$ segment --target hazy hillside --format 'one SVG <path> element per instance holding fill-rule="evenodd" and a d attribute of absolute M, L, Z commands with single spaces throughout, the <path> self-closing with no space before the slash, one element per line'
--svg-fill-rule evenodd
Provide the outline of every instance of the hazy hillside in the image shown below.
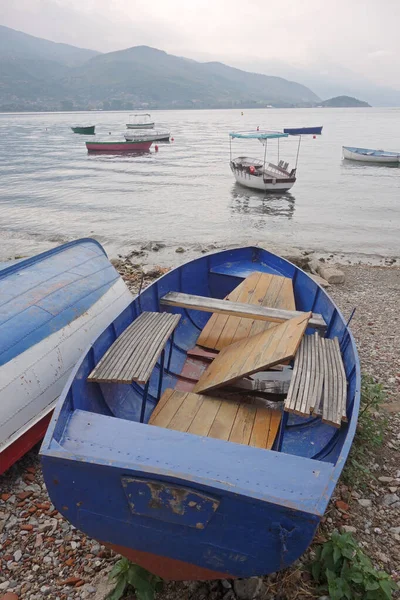
<path fill-rule="evenodd" d="M 145 46 L 139 46 L 120 51 L 103 54 L 37 38 L 0 26 L 0 110 L 79 108 L 137 108 L 145 106 L 152 108 L 255 107 L 270 104 L 276 106 L 298 106 L 311 105 L 319 101 L 318 96 L 305 86 L 282 78 L 246 72 L 217 62 L 203 63 L 167 54 L 166 52 Z"/>
<path fill-rule="evenodd" d="M 0 25 L 0 59 L 41 59 L 58 63 L 69 66 L 76 66 L 83 63 L 99 53 L 96 51 L 79 48 L 67 44 L 57 43 L 36 37 Z"/>

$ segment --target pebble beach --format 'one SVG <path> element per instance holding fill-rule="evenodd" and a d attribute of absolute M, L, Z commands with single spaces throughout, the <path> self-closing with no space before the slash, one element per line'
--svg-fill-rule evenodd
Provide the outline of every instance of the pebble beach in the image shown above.
<path fill-rule="evenodd" d="M 370 470 L 373 475 L 365 486 L 359 487 L 339 482 L 317 536 L 317 542 L 322 540 L 334 529 L 351 532 L 377 568 L 385 570 L 396 581 L 400 581 L 400 316 L 398 309 L 400 294 L 400 268 L 396 260 L 387 261 L 383 258 L 373 264 L 341 264 L 338 256 L 330 256 L 321 261 L 339 265 L 345 276 L 345 283 L 330 285 L 328 291 L 347 319 L 356 308 L 351 324 L 360 356 L 362 371 L 383 385 L 386 397 L 383 409 L 387 418 L 384 443 L 379 449 L 369 452 Z M 108 581 L 108 573 L 119 557 L 98 542 L 88 538 L 63 519 L 49 500 L 41 473 L 37 447 L 0 477 L 0 599 L 9 600 L 68 600 L 81 599 L 104 600 L 112 588 Z M 321 597 L 316 588 L 309 585 L 309 574 L 301 567 L 312 555 L 312 546 L 301 561 L 282 574 L 247 580 L 207 582 L 168 582 L 157 596 L 161 600 L 250 600 L 257 597 L 266 600 L 295 600 Z M 134 294 L 168 270 L 165 259 L 158 264 L 158 250 L 150 247 L 137 250 L 112 261 Z M 298 251 L 292 260 L 303 261 L 300 266 L 311 271 L 321 256 Z M 175 252 L 184 260 L 185 247 Z"/>

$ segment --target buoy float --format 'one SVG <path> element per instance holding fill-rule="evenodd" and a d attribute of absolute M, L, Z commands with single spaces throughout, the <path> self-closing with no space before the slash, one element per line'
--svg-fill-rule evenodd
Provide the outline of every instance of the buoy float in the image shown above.
<path fill-rule="evenodd" d="M 172 137 L 171 136 L 171 141 L 174 142 L 174 138 Z"/>
<path fill-rule="evenodd" d="M 249 167 L 249 170 L 251 174 L 254 174 L 255 170 L 255 168 L 253 165 Z"/>
<path fill-rule="evenodd" d="M 316 135 L 313 135 L 313 139 L 316 139 Z"/>
<path fill-rule="evenodd" d="M 156 146 L 153 148 L 155 148 L 155 152 L 158 152 L 159 148 L 158 145 L 154 145 Z"/>

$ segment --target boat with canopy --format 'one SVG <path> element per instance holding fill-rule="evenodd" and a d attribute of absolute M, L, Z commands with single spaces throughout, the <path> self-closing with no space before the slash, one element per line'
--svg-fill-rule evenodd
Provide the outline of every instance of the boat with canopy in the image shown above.
<path fill-rule="evenodd" d="M 277 131 L 257 130 L 258 131 L 236 132 L 230 132 L 230 167 L 237 182 L 245 187 L 268 192 L 282 192 L 290 190 L 296 181 L 296 173 L 301 139 L 300 135 L 299 137 L 295 167 L 290 169 L 289 163 L 280 158 L 280 140 L 283 138 L 288 138 L 289 134 Z M 264 154 L 263 159 L 252 158 L 247 156 L 240 156 L 236 158 L 232 158 L 232 139 L 257 140 L 263 144 L 264 148 Z M 277 164 L 269 161 L 268 153 L 269 147 L 267 143 L 271 141 L 277 141 Z"/>
<path fill-rule="evenodd" d="M 155 122 L 151 120 L 151 115 L 148 113 L 138 113 L 130 115 L 130 122 L 125 125 L 129 129 L 153 129 L 155 125 Z"/>

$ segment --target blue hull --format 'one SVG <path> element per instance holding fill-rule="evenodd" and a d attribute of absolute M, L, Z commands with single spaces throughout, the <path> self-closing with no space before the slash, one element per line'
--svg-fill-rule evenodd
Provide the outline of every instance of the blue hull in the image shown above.
<path fill-rule="evenodd" d="M 119 316 L 88 349 L 72 375 L 60 399 L 41 450 L 44 478 L 53 503 L 68 520 L 81 530 L 162 576 L 172 579 L 204 579 L 216 577 L 245 577 L 270 573 L 287 567 L 306 550 L 323 515 L 348 455 L 356 428 L 360 396 L 360 367 L 354 340 L 342 316 L 328 295 L 305 273 L 287 261 L 259 248 L 242 248 L 204 256 L 169 272 L 150 286 Z M 254 270 L 292 277 L 297 309 L 321 313 L 328 325 L 327 336 L 339 338 L 348 381 L 347 413 L 348 421 L 338 430 L 313 417 L 306 419 L 291 414 L 271 451 L 138 423 L 143 389 L 135 385 L 87 383 L 87 376 L 116 338 L 143 310 L 160 311 L 160 297 L 171 291 L 223 298 Z M 206 313 L 183 309 L 170 309 L 183 315 L 175 334 L 170 373 L 164 376 L 163 389 L 174 387 L 187 358 L 187 351 L 194 347 L 199 334 L 209 317 Z M 161 490 L 165 497 L 195 498 L 202 508 L 194 515 L 184 500 L 179 510 L 170 510 L 172 503 L 154 509 L 154 489 Z M 157 367 L 152 375 L 145 413 L 146 424 L 155 406 L 159 371 Z M 133 496 L 140 499 L 134 506 L 130 500 Z"/>
<path fill-rule="evenodd" d="M 285 128 L 283 129 L 284 133 L 286 133 L 290 135 L 309 135 L 311 134 L 316 135 L 320 135 L 322 132 L 323 127 L 321 126 L 317 126 L 319 127 L 309 127 L 289 128 Z"/>

